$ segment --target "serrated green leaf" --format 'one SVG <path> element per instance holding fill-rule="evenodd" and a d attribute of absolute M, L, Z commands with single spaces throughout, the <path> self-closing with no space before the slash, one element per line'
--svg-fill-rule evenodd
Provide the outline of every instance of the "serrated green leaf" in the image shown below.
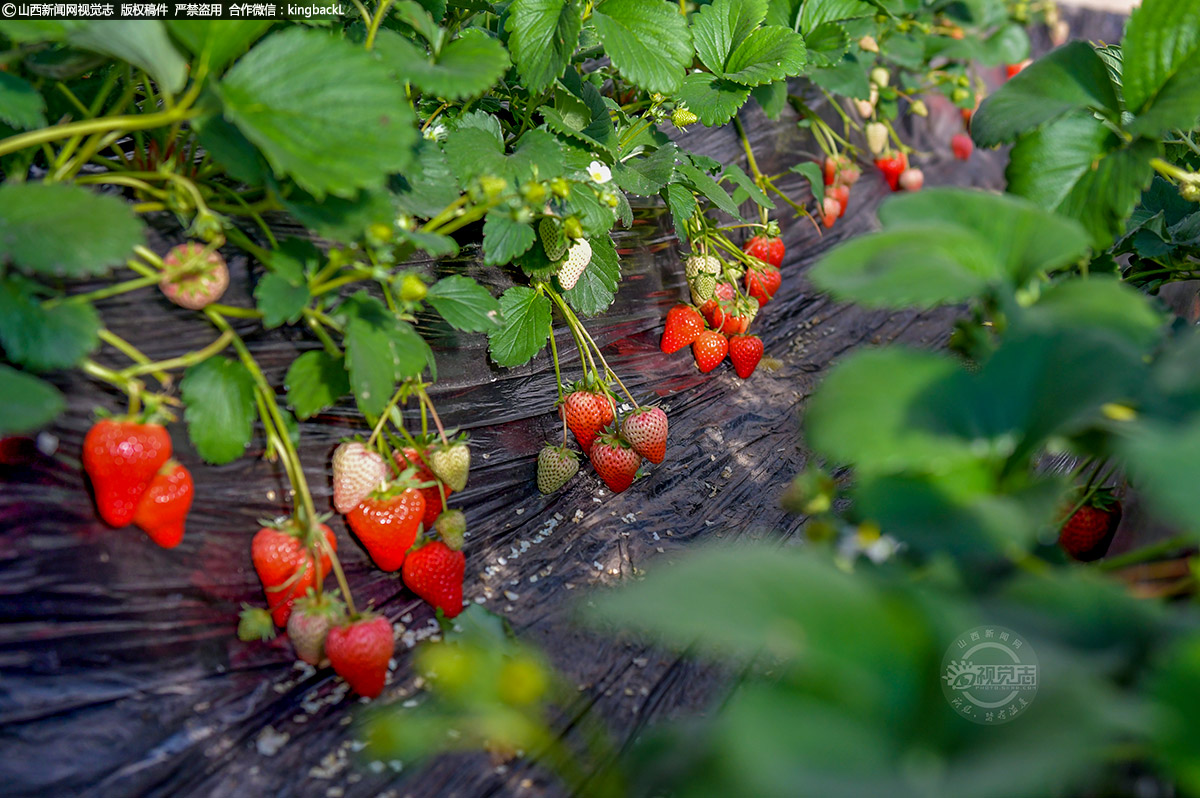
<path fill-rule="evenodd" d="M 501 43 L 480 29 L 467 29 L 457 38 L 445 45 L 435 57 L 393 31 L 381 30 L 376 42 L 376 47 L 399 78 L 410 82 L 428 95 L 453 99 L 464 99 L 481 95 L 489 89 L 502 77 L 509 67 L 508 54 Z"/>
<path fill-rule="evenodd" d="M 396 229 L 395 234 L 398 239 L 410 242 L 417 248 L 422 250 L 434 257 L 444 257 L 456 255 L 459 250 L 457 242 L 452 237 L 436 233 L 423 232 L 419 230 L 410 230 Z"/>
<path fill-rule="evenodd" d="M 816 29 L 808 34 L 804 39 L 807 51 L 807 60 L 810 65 L 817 67 L 828 67 L 836 65 L 849 50 L 851 41 L 845 29 L 840 24 L 831 22 L 822 24 Z"/>
<path fill-rule="evenodd" d="M 692 21 L 692 36 L 697 56 L 708 69 L 715 74 L 723 72 L 726 61 L 736 43 L 734 39 L 734 7 L 730 0 L 714 0 L 714 2 L 699 8 Z"/>
<path fill-rule="evenodd" d="M 592 247 L 592 260 L 573 288 L 562 295 L 575 311 L 587 317 L 599 315 L 609 307 L 614 299 L 620 280 L 619 257 L 611 238 L 606 234 L 589 240 Z"/>
<path fill-rule="evenodd" d="M 0 122 L 6 123 L 17 130 L 27 130 L 46 126 L 45 111 L 45 102 L 40 93 L 28 82 L 16 76 L 0 71 Z"/>
<path fill-rule="evenodd" d="M 612 208 L 601 203 L 593 184 L 589 181 L 584 183 L 573 183 L 570 197 L 567 202 L 570 212 L 579 218 L 587 238 L 594 238 L 606 235 L 615 224 L 615 215 Z"/>
<path fill-rule="evenodd" d="M 1144 351 L 1148 350 L 1161 340 L 1165 320 L 1161 312 L 1154 308 L 1146 295 L 1117 279 L 1094 275 L 1086 280 L 1068 279 L 1054 284 L 1045 290 L 1034 305 L 1026 309 L 1015 321 L 1022 329 L 1033 328 L 1049 331 L 1067 329 L 1090 328 L 1122 336 L 1132 345 Z"/>
<path fill-rule="evenodd" d="M 715 180 L 705 172 L 689 164 L 683 163 L 676 166 L 677 173 L 689 183 L 690 187 L 713 203 L 717 208 L 734 217 L 741 218 L 739 209 L 724 188 L 717 184 Z"/>
<path fill-rule="evenodd" d="M 440 280 L 428 289 L 426 300 L 450 325 L 463 332 L 486 332 L 494 329 L 502 323 L 499 301 L 484 287 L 471 278 L 461 275 L 450 275 Z"/>
<path fill-rule="evenodd" d="M 686 67 L 690 65 L 692 58 L 691 40 L 686 18 L 680 13 L 677 5 L 659 0 L 605 0 L 595 6 L 592 18 L 607 53 L 618 71 L 633 83 L 651 92 L 674 93 L 679 87 Z"/>
<path fill-rule="evenodd" d="M 351 386 L 361 412 L 377 417 L 387 405 L 398 380 L 418 376 L 432 361 L 432 354 L 425 342 L 408 322 L 400 320 L 378 300 L 361 291 L 346 300 L 337 312 L 345 319 L 345 362 Z"/>
<path fill-rule="evenodd" d="M 263 327 L 270 329 L 286 324 L 293 324 L 300 319 L 303 309 L 311 298 L 306 284 L 295 285 L 277 273 L 267 273 L 259 281 L 254 290 L 257 307 L 263 314 Z"/>
<path fill-rule="evenodd" d="M 694 194 L 688 187 L 674 181 L 665 188 L 665 199 L 670 209 L 676 234 L 680 238 L 681 242 L 686 244 L 687 238 L 686 222 L 693 217 L 698 208 Z"/>
<path fill-rule="evenodd" d="M 1115 114 L 1120 109 L 1117 97 L 1104 62 L 1087 42 L 1075 41 L 1034 62 L 986 98 L 972 119 L 971 130 L 973 138 L 980 146 L 991 147 L 1009 141 L 1040 126 L 1081 108 L 1098 107 Z"/>
<path fill-rule="evenodd" d="M 541 180 L 550 179 L 561 174 L 563 167 L 562 148 L 552 134 L 542 129 L 529 130 L 521 139 L 516 151 L 511 156 L 504 156 L 501 143 L 487 131 L 472 127 L 455 131 L 445 143 L 445 155 L 461 186 L 465 187 L 472 179 L 487 174 L 504 178 L 514 185 L 532 179 L 535 172 Z"/>
<path fill-rule="evenodd" d="M 170 34 L 195 56 L 200 57 L 206 55 L 210 69 L 219 74 L 232 61 L 241 55 L 271 27 L 273 21 L 249 20 L 171 20 L 166 22 Z"/>
<path fill-rule="evenodd" d="M 825 192 L 825 186 L 822 166 L 812 161 L 803 161 L 792 166 L 790 171 L 803 175 L 808 181 L 814 198 L 818 204 L 823 203 Z"/>
<path fill-rule="evenodd" d="M 231 462 L 241 456 L 251 440 L 256 409 L 253 378 L 241 363 L 222 356 L 215 356 L 187 369 L 180 383 L 181 396 L 186 406 L 184 417 L 190 437 L 199 455 L 207 462 L 218 465 Z"/>
<path fill-rule="evenodd" d="M 417 146 L 415 159 L 402 175 L 398 175 L 393 179 L 392 194 L 399 209 L 417 216 L 432 218 L 458 197 L 459 193 L 453 174 L 442 150 L 435 142 L 422 139 Z"/>
<path fill-rule="evenodd" d="M 361 190 L 349 198 L 327 195 L 321 200 L 293 186 L 289 186 L 292 190 L 282 201 L 286 210 L 306 227 L 323 237 L 343 243 L 353 243 L 362 239 L 366 230 L 373 224 L 381 224 L 391 227 L 395 218 L 395 210 L 390 194 L 381 190 Z"/>
<path fill-rule="evenodd" d="M 778 121 L 787 103 L 787 83 L 785 79 L 756 87 L 752 90 L 751 94 L 758 104 L 767 118 L 773 121 Z"/>
<path fill-rule="evenodd" d="M 66 407 L 66 401 L 60 392 L 49 383 L 0 363 L 0 436 L 29 433 L 47 425 L 57 417 Z"/>
<path fill-rule="evenodd" d="M 827 68 L 810 68 L 807 75 L 819 86 L 829 92 L 846 97 L 862 99 L 868 97 L 870 85 L 866 69 L 858 61 L 853 53 L 848 53 L 839 63 Z"/>
<path fill-rule="evenodd" d="M 92 305 L 84 301 L 68 300 L 49 308 L 45 308 L 34 292 L 35 284 L 15 276 L 0 281 L 0 343 L 9 361 L 32 371 L 41 372 L 72 367 L 96 348 L 101 321 Z"/>
<path fill-rule="evenodd" d="M 508 210 L 495 209 L 487 213 L 483 231 L 483 250 L 485 262 L 492 265 L 505 265 L 511 263 L 514 258 L 528 250 L 537 238 L 532 224 L 515 222 Z"/>
<path fill-rule="evenodd" d="M 204 151 L 232 177 L 251 186 L 262 186 L 270 171 L 270 167 L 258 149 L 234 126 L 216 113 L 195 119 L 191 124 Z"/>
<path fill-rule="evenodd" d="M 1191 129 L 1200 117 L 1200 4 L 1174 0 L 1146 0 L 1130 15 L 1122 45 L 1124 65 L 1122 81 L 1125 100 L 1135 118 L 1129 125 L 1129 131 L 1136 135 L 1156 136 L 1170 128 Z"/>
<path fill-rule="evenodd" d="M 120 59 L 140 68 L 152 76 L 161 86 L 174 93 L 183 89 L 187 79 L 187 62 L 171 42 L 163 22 L 156 20 L 107 20 L 91 22 L 75 22 L 67 34 L 67 40 L 74 46 Z"/>
<path fill-rule="evenodd" d="M 631 158 L 623 162 L 614 163 L 612 171 L 615 182 L 624 191 L 642 196 L 650 196 L 659 192 L 667 183 L 673 174 L 677 149 L 674 144 L 664 146 L 647 156 Z"/>
<path fill-rule="evenodd" d="M 700 119 L 705 126 L 713 127 L 725 124 L 733 117 L 749 97 L 750 87 L 724 80 L 710 73 L 692 73 L 685 78 L 679 91 L 679 97 Z"/>
<path fill-rule="evenodd" d="M 307 419 L 329 407 L 350 391 L 349 378 L 342 360 L 322 350 L 316 350 L 301 354 L 293 361 L 286 374 L 284 383 L 289 405 L 299 419 Z"/>
<path fill-rule="evenodd" d="M 409 164 L 417 137 L 414 120 L 402 87 L 389 79 L 387 67 L 364 50 L 320 31 L 294 27 L 267 37 L 237 62 L 218 85 L 225 115 L 261 150 L 277 175 L 288 175 L 318 200 L 329 194 L 353 199 L 360 188 L 381 188 L 389 173 L 401 171 Z"/>
<path fill-rule="evenodd" d="M 805 0 L 801 8 L 799 30 L 806 36 L 823 24 L 874 15 L 875 10 L 871 4 L 862 0 Z"/>
<path fill-rule="evenodd" d="M 512 367 L 524 364 L 544 348 L 551 330 L 551 300 L 532 289 L 524 286 L 514 286 L 506 291 L 500 299 L 500 307 L 504 320 L 503 326 L 489 334 L 489 351 L 494 362 L 501 366 Z"/>
<path fill-rule="evenodd" d="M 734 202 L 738 204 L 748 198 L 760 206 L 769 209 L 774 209 L 775 205 L 755 183 L 753 179 L 742 170 L 740 166 L 735 163 L 731 163 L 726 165 L 721 181 L 728 179 L 738 187 L 739 191 L 735 192 Z"/>
<path fill-rule="evenodd" d="M 763 27 L 756 30 L 741 44 L 732 53 L 726 63 L 724 77 L 728 80 L 743 85 L 756 86 L 798 75 L 806 62 L 806 52 L 803 37 L 790 30 L 778 27 Z"/>
<path fill-rule="evenodd" d="M 575 50 L 582 27 L 583 7 L 575 0 L 514 0 L 510 8 L 507 25 L 510 32 L 509 47 L 525 86 L 531 92 L 541 92 L 562 74 Z"/>
<path fill-rule="evenodd" d="M 135 246 L 144 243 L 144 229 L 130 206 L 116 197 L 94 194 L 83 188 L 67 184 L 11 183 L 0 187 L 0 259 L 9 258 L 23 271 L 51 275 L 73 277 L 104 274 L 112 267 L 123 263 Z"/>

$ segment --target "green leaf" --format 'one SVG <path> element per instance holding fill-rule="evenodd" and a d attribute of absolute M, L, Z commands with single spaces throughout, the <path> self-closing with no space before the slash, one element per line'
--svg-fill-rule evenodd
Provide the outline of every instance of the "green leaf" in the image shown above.
<path fill-rule="evenodd" d="M 442 234 L 425 232 L 418 230 L 395 229 L 395 234 L 398 239 L 412 243 L 416 248 L 421 249 L 433 257 L 453 256 L 459 252 L 458 245 L 454 238 Z"/>
<path fill-rule="evenodd" d="M 575 50 L 582 27 L 583 7 L 575 0 L 514 0 L 510 8 L 507 26 L 510 32 L 509 46 L 527 90 L 532 93 L 540 92 L 549 86 L 562 74 Z"/>
<path fill-rule="evenodd" d="M 480 29 L 466 29 L 459 37 L 445 45 L 434 59 L 421 48 L 392 31 L 381 30 L 375 45 L 400 79 L 409 81 L 427 94 L 448 99 L 464 99 L 483 95 L 502 77 L 509 67 L 508 53 L 501 43 Z"/>
<path fill-rule="evenodd" d="M 1139 487 L 1151 500 L 1155 515 L 1176 522 L 1182 529 L 1194 531 L 1197 515 L 1200 511 L 1200 491 L 1196 490 L 1200 460 L 1200 421 L 1193 420 L 1186 424 L 1178 426 L 1154 424 L 1140 425 L 1118 441 L 1118 447 Z"/>
<path fill-rule="evenodd" d="M 516 151 L 510 156 L 504 156 L 502 144 L 488 131 L 473 127 L 456 130 L 445 143 L 445 153 L 451 168 L 464 188 L 474 178 L 487 174 L 505 178 L 512 183 L 522 183 L 532 178 L 535 170 L 541 180 L 550 179 L 561 174 L 563 169 L 562 147 L 550 132 L 539 129 L 528 131 L 521 139 Z"/>
<path fill-rule="evenodd" d="M 60 392 L 49 383 L 0 363 L 0 436 L 29 433 L 49 424 L 66 408 L 66 401 Z"/>
<path fill-rule="evenodd" d="M 483 230 L 483 250 L 485 262 L 492 265 L 505 265 L 511 263 L 513 259 L 525 252 L 531 247 L 536 239 L 536 234 L 531 224 L 518 222 L 513 219 L 510 212 L 504 209 L 494 209 L 487 214 Z"/>
<path fill-rule="evenodd" d="M 719 209 L 736 218 L 740 218 L 740 211 L 729 195 L 710 175 L 690 164 L 682 163 L 676 166 L 677 173 L 688 181 L 693 189 L 708 199 Z"/>
<path fill-rule="evenodd" d="M 839 62 L 830 68 L 811 68 L 807 74 L 817 85 L 829 92 L 848 97 L 862 99 L 868 97 L 870 85 L 868 78 L 868 72 L 852 53 L 847 55 Z"/>
<path fill-rule="evenodd" d="M 691 40 L 686 18 L 680 13 L 677 5 L 659 0 L 604 0 L 594 8 L 592 20 L 613 64 L 621 74 L 635 84 L 651 92 L 670 93 L 677 91 L 683 78 L 684 70 L 692 61 Z"/>
<path fill-rule="evenodd" d="M 193 119 L 192 126 L 205 152 L 233 178 L 252 186 L 263 186 L 269 171 L 269 165 L 255 146 L 234 126 L 215 113 Z"/>
<path fill-rule="evenodd" d="M 195 56 L 200 57 L 206 53 L 210 69 L 219 74 L 232 61 L 246 52 L 272 25 L 272 21 L 248 20 L 171 20 L 166 23 L 170 34 Z"/>
<path fill-rule="evenodd" d="M 675 230 L 682 242 L 686 243 L 686 222 L 692 218 L 698 209 L 697 203 L 693 192 L 685 186 L 679 183 L 674 182 L 667 185 L 665 192 L 665 199 L 670 209 Z"/>
<path fill-rule="evenodd" d="M 734 39 L 734 20 L 735 8 L 731 0 L 714 0 L 714 2 L 700 7 L 693 18 L 691 27 L 693 41 L 697 55 L 703 64 L 712 72 L 718 75 L 723 72 L 727 58 L 737 43 Z"/>
<path fill-rule="evenodd" d="M 551 328 L 551 309 L 550 300 L 533 289 L 523 286 L 515 286 L 505 291 L 500 300 L 501 312 L 504 318 L 504 325 L 499 329 L 489 333 L 489 348 L 493 361 L 501 366 L 512 367 L 524 364 L 545 347 Z"/>
<path fill-rule="evenodd" d="M 5 123 L 18 130 L 28 130 L 46 126 L 45 111 L 45 102 L 40 93 L 28 82 L 16 76 L 0 71 L 0 121 Z"/>
<path fill-rule="evenodd" d="M 161 86 L 174 93 L 183 89 L 187 79 L 187 62 L 172 44 L 162 21 L 155 20 L 107 20 L 94 22 L 74 23 L 66 39 L 74 46 L 126 61 L 150 74 Z"/>
<path fill-rule="evenodd" d="M 619 257 L 611 238 L 607 234 L 589 239 L 592 246 L 592 260 L 574 287 L 563 294 L 567 302 L 579 313 L 587 317 L 597 316 L 608 308 L 614 299 L 620 279 Z"/>
<path fill-rule="evenodd" d="M 782 80 L 756 87 L 752 90 L 751 94 L 763 111 L 764 115 L 773 121 L 778 121 L 787 103 L 787 80 Z"/>
<path fill-rule="evenodd" d="M 1088 232 L 1096 249 L 1105 249 L 1121 232 L 1144 188 L 1150 184 L 1153 174 L 1148 162 L 1160 152 L 1161 144 L 1145 139 L 1137 139 L 1127 144 L 1088 112 L 1078 111 L 1020 139 L 1011 152 L 1007 174 L 1010 192 L 1027 198 L 1044 208 L 1080 222 Z"/>
<path fill-rule="evenodd" d="M 338 315 L 345 318 L 345 362 L 351 386 L 361 412 L 377 417 L 386 406 L 399 380 L 418 376 L 433 360 L 428 346 L 407 321 L 400 320 L 378 300 L 361 291 L 348 299 L 338 310 Z"/>
<path fill-rule="evenodd" d="M 825 192 L 823 167 L 815 162 L 806 160 L 792 166 L 789 170 L 802 175 L 808 180 L 814 198 L 818 204 L 823 203 Z"/>
<path fill-rule="evenodd" d="M 391 195 L 381 190 L 360 190 L 349 199 L 329 194 L 320 200 L 294 186 L 289 186 L 292 190 L 282 201 L 286 210 L 306 227 L 323 237 L 343 243 L 356 243 L 361 239 L 369 226 L 377 223 L 392 226 L 396 215 Z"/>
<path fill-rule="evenodd" d="M 618 186 L 624 191 L 643 196 L 656 195 L 668 182 L 673 174 L 677 148 L 672 144 L 662 147 L 646 157 L 635 157 L 623 162 L 616 162 L 613 166 L 613 176 Z"/>
<path fill-rule="evenodd" d="M 184 416 L 189 435 L 199 455 L 207 462 L 220 465 L 238 459 L 243 453 L 251 440 L 256 409 L 253 378 L 241 363 L 222 356 L 215 356 L 188 368 L 180 384 L 182 398 L 186 405 Z"/>
<path fill-rule="evenodd" d="M 80 187 L 66 184 L 10 183 L 0 187 L 0 259 L 9 258 L 23 271 L 57 276 L 76 277 L 105 274 L 112 267 L 122 264 L 136 246 L 144 243 L 144 232 L 141 223 L 128 204 L 114 196 L 98 195 Z"/>
<path fill-rule="evenodd" d="M 422 139 L 417 146 L 415 159 L 402 175 L 397 175 L 393 180 L 392 193 L 398 207 L 402 210 L 414 215 L 432 218 L 458 197 L 459 193 L 453 174 L 442 150 L 435 142 Z"/>
<path fill-rule="evenodd" d="M 1196 742 L 1200 737 L 1200 719 L 1188 708 L 1200 705 L 1200 638 L 1193 634 L 1174 641 L 1171 650 L 1159 659 L 1151 679 L 1149 689 L 1152 702 L 1159 719 L 1154 725 L 1149 749 L 1155 758 L 1164 764 L 1172 779 L 1183 790 L 1192 794 L 1200 792 L 1200 761 L 1196 754 Z"/>
<path fill-rule="evenodd" d="M 774 209 L 775 205 L 759 187 L 750 176 L 745 173 L 737 163 L 728 163 L 725 168 L 722 177 L 722 181 L 727 179 L 738 187 L 733 199 L 738 204 L 748 198 L 760 206 L 769 209 Z"/>
<path fill-rule="evenodd" d="M 267 273 L 260 280 L 253 291 L 258 308 L 263 314 L 263 327 L 270 329 L 286 324 L 293 324 L 300 319 L 303 310 L 311 297 L 305 282 L 297 285 L 290 282 L 278 273 Z"/>
<path fill-rule="evenodd" d="M 824 23 L 806 36 L 805 41 L 808 63 L 813 66 L 820 67 L 830 67 L 839 63 L 844 55 L 849 51 L 851 41 L 844 27 L 837 23 Z M 786 86 L 784 93 L 786 101 Z"/>
<path fill-rule="evenodd" d="M 1054 284 L 1045 290 L 1033 306 L 1025 310 L 1017 320 L 1021 327 L 1031 326 L 1046 330 L 1080 328 L 1089 328 L 1105 331 L 1122 336 L 1132 345 L 1143 351 L 1148 351 L 1160 341 L 1165 320 L 1146 295 L 1116 279 L 1093 275 L 1088 280 L 1068 279 Z"/>
<path fill-rule="evenodd" d="M 502 323 L 499 301 L 493 297 L 487 289 L 471 278 L 461 275 L 451 275 L 441 279 L 428 289 L 426 299 L 449 324 L 459 330 L 467 332 L 486 332 L 494 329 Z"/>
<path fill-rule="evenodd" d="M 331 406 L 350 391 L 348 374 L 342 360 L 322 350 L 305 352 L 295 359 L 289 367 L 284 381 L 289 405 L 299 419 L 307 419 Z"/>
<path fill-rule="evenodd" d="M 723 74 L 727 80 L 743 85 L 756 86 L 798 75 L 806 62 L 806 51 L 803 38 L 791 30 L 770 26 L 757 29 L 743 42 L 734 51 L 729 57 Z"/>
<path fill-rule="evenodd" d="M 36 285 L 21 278 L 0 279 L 0 344 L 9 360 L 31 371 L 40 372 L 73 367 L 96 348 L 101 321 L 92 305 L 84 301 L 69 299 L 47 309 L 35 295 Z"/>
<path fill-rule="evenodd" d="M 1074 41 L 1037 60 L 990 95 L 972 118 L 971 134 L 980 146 L 988 147 L 1011 141 L 1019 136 L 1073 111 L 1092 107 L 1107 110 L 1111 116 L 1117 114 L 1120 106 L 1105 64 L 1088 42 Z"/>
<path fill-rule="evenodd" d="M 823 24 L 874 15 L 875 10 L 871 4 L 862 0 L 805 0 L 801 8 L 800 23 L 800 31 L 806 36 Z"/>
<path fill-rule="evenodd" d="M 1123 60 L 1123 90 L 1128 109 L 1136 115 L 1127 128 L 1135 135 L 1158 136 L 1162 131 L 1172 128 L 1191 129 L 1200 117 L 1200 4 L 1172 0 L 1147 0 L 1130 15 L 1122 45 Z"/>
<path fill-rule="evenodd" d="M 218 86 L 226 118 L 238 127 L 264 154 L 277 175 L 288 175 L 320 201 L 326 194 L 353 199 L 359 188 L 381 188 L 389 173 L 403 170 L 409 164 L 417 136 L 414 119 L 403 89 L 390 78 L 386 66 L 361 48 L 320 31 L 294 27 L 267 37 L 234 65 Z"/>

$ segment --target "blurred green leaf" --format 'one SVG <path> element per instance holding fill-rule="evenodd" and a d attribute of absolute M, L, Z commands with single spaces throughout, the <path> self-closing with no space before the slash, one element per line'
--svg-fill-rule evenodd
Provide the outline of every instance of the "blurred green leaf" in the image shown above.
<path fill-rule="evenodd" d="M 186 406 L 184 417 L 189 435 L 199 455 L 207 462 L 218 465 L 231 462 L 241 457 L 251 440 L 256 412 L 253 378 L 241 363 L 222 356 L 215 356 L 187 369 L 180 383 L 180 391 Z"/>
<path fill-rule="evenodd" d="M 50 423 L 66 408 L 66 401 L 60 392 L 49 383 L 0 363 L 0 436 L 30 433 Z"/>

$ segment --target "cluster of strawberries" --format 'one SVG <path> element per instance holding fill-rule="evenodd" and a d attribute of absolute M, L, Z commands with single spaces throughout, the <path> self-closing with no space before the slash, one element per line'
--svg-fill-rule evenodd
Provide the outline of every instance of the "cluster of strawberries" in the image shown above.
<path fill-rule="evenodd" d="M 861 169 L 844 153 L 839 153 L 835 156 L 827 156 L 823 164 L 823 175 L 826 188 L 822 206 L 822 223 L 827 228 L 832 228 L 838 219 L 844 215 L 848 207 L 850 189 L 861 176 Z"/>
<path fill-rule="evenodd" d="M 664 460 L 668 435 L 668 418 L 660 407 L 636 407 L 616 423 L 615 399 L 603 386 L 577 385 L 559 401 L 559 410 L 565 426 L 569 428 L 599 476 L 614 493 L 623 492 L 632 484 L 644 458 L 657 465 Z M 568 448 L 564 445 L 546 444 L 538 456 L 537 483 L 540 491 L 546 495 L 558 490 L 578 472 L 579 460 L 575 452 Z"/>
<path fill-rule="evenodd" d="M 186 518 L 193 502 L 194 488 L 191 474 L 183 465 L 172 459 L 172 442 L 166 429 L 158 423 L 145 423 L 129 418 L 108 418 L 99 421 L 91 427 L 84 439 L 82 458 L 84 469 L 91 481 L 99 514 L 103 521 L 112 527 L 123 527 L 133 523 L 144 531 L 158 545 L 168 549 L 178 546 L 184 535 Z"/>

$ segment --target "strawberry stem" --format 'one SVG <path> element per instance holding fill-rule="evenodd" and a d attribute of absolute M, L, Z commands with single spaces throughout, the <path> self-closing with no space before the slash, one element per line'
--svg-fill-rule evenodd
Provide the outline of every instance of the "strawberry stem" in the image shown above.
<path fill-rule="evenodd" d="M 552 360 L 556 377 L 556 384 L 559 402 L 563 401 L 563 393 L 562 380 L 559 360 L 555 336 L 552 323 L 551 322 L 549 338 L 552 355 Z"/>
<path fill-rule="evenodd" d="M 385 425 L 393 410 L 401 398 L 409 389 L 409 383 L 405 380 L 397 389 L 382 412 L 377 422 L 374 427 L 370 436 L 365 444 L 367 448 L 371 448 Z"/>
<path fill-rule="evenodd" d="M 353 597 L 337 554 L 332 548 L 325 537 L 320 535 L 318 545 L 330 558 L 335 577 L 344 596 L 351 621 L 356 619 L 359 615 L 354 602 Z M 322 579 L 316 579 L 316 583 L 320 583 Z"/>
<path fill-rule="evenodd" d="M 113 333 L 108 328 L 101 328 L 98 332 L 99 339 L 117 349 L 138 364 L 151 364 L 150 358 L 143 353 L 132 344 Z M 170 375 L 160 369 L 149 372 L 161 385 L 166 386 L 172 382 Z"/>
<path fill-rule="evenodd" d="M 444 428 L 434 405 L 426 392 L 423 384 L 418 383 L 417 388 L 417 394 L 421 401 L 428 406 L 429 412 L 433 420 L 443 444 L 449 445 Z"/>
<path fill-rule="evenodd" d="M 155 362 L 138 363 L 123 370 L 121 374 L 125 376 L 132 377 L 186 368 L 206 360 L 227 348 L 233 337 L 232 331 L 222 332 L 218 338 L 204 348 L 173 358 Z"/>

